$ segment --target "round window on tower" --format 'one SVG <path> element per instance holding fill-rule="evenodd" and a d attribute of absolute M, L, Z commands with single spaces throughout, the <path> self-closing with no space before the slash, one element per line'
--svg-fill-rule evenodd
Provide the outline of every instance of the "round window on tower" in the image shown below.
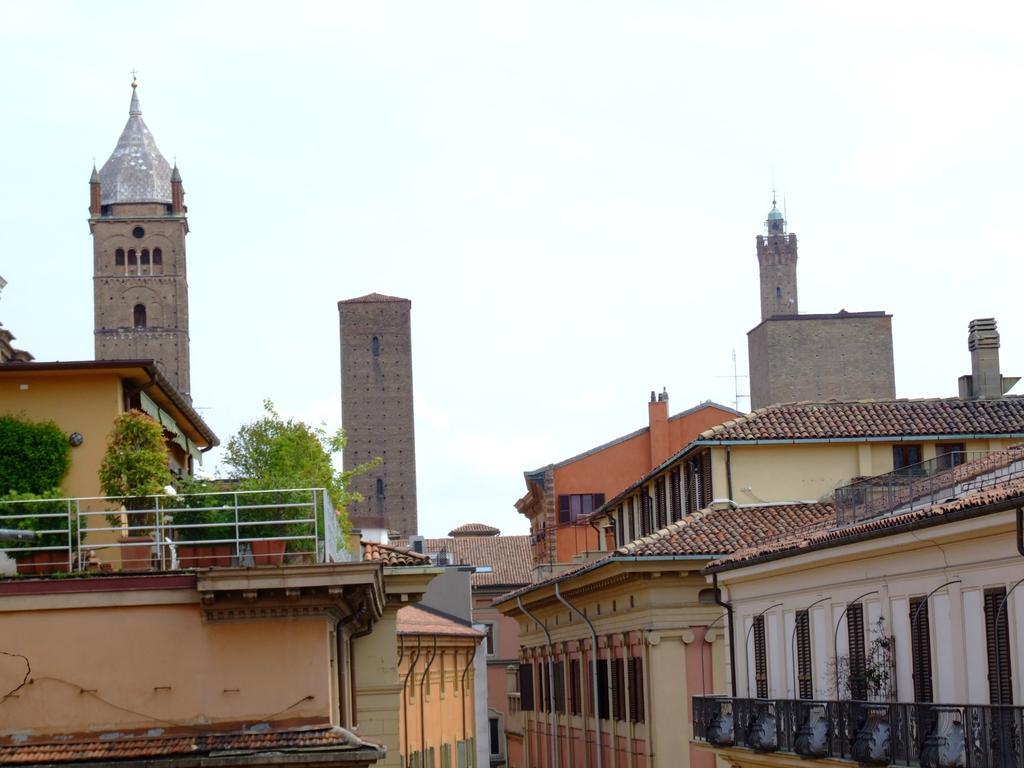
<path fill-rule="evenodd" d="M 133 236 L 137 239 L 141 239 L 145 236 L 145 232 L 144 228 L 140 226 L 136 226 L 132 231 Z"/>

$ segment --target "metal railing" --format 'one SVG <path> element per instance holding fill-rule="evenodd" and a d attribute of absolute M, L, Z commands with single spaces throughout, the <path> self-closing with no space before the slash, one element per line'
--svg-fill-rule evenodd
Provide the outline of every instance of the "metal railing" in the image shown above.
<path fill-rule="evenodd" d="M 887 473 L 859 480 L 834 490 L 837 525 L 846 525 L 919 505 L 929 505 L 1024 474 L 1024 446 L 1015 446 L 1009 449 L 992 452 L 975 452 L 957 451 Z"/>
<path fill-rule="evenodd" d="M 348 556 L 331 499 L 323 487 L 258 491 L 219 491 L 190 494 L 150 496 L 127 500 L 104 497 L 52 498 L 0 501 L 0 527 L 35 532 L 33 540 L 9 544 L 0 541 L 0 550 L 17 563 L 17 572 L 28 575 L 91 570 L 161 571 L 221 566 L 276 565 L 287 563 L 318 563 L 345 560 Z"/>
<path fill-rule="evenodd" d="M 1022 737 L 1024 730 L 1024 707 L 1014 706 L 803 700 L 743 699 L 722 696 L 694 696 L 693 701 L 694 739 L 723 748 L 740 747 L 762 752 L 784 752 L 811 758 L 845 759 L 864 764 L 934 768 L 1024 768 Z"/>

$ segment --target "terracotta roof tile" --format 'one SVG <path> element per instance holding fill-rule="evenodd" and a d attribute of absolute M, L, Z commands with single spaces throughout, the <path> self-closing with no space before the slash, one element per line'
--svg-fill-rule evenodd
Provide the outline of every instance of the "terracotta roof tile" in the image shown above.
<path fill-rule="evenodd" d="M 307 750 L 321 754 L 326 751 L 374 750 L 383 758 L 383 750 L 338 727 L 328 725 L 275 731 L 218 733 L 206 731 L 196 732 L 182 732 L 177 729 L 155 735 L 139 732 L 104 734 L 102 738 L 62 739 L 58 741 L 31 740 L 15 743 L 9 739 L 0 739 L 0 765 L 23 765 L 72 762 L 104 762 L 133 759 L 155 759 L 166 758 L 168 763 L 183 757 L 201 758 L 211 753 L 236 750 L 278 752 Z"/>
<path fill-rule="evenodd" d="M 425 552 L 432 553 L 446 552 L 449 556 L 449 563 L 455 565 L 490 566 L 491 572 L 479 572 L 472 574 L 472 586 L 477 587 L 512 587 L 531 583 L 532 554 L 529 535 L 491 536 L 461 536 L 449 538 L 432 538 L 424 539 Z M 406 540 L 397 539 L 392 542 L 396 546 L 407 544 Z"/>
<path fill-rule="evenodd" d="M 481 523 L 467 523 L 452 530 L 447 534 L 451 537 L 466 536 L 495 536 L 500 534 L 500 529 Z"/>
<path fill-rule="evenodd" d="M 740 418 L 728 421 L 701 434 L 700 440 L 745 440 L 804 439 L 977 434 L 991 435 L 1024 433 L 1024 397 L 1005 397 L 997 400 L 974 401 L 957 398 L 844 402 L 806 402 L 775 405 L 760 409 Z"/>
<path fill-rule="evenodd" d="M 646 557 L 681 555 L 703 555 L 711 558 L 731 553 L 737 549 L 748 548 L 769 537 L 799 530 L 815 529 L 835 519 L 835 509 L 827 503 L 794 503 L 733 507 L 722 509 L 706 509 L 682 519 L 652 534 L 629 543 L 597 561 L 579 565 L 549 578 L 503 595 L 494 602 L 501 602 L 575 575 L 621 560 Z"/>
<path fill-rule="evenodd" d="M 410 605 L 400 609 L 397 614 L 397 630 L 399 634 L 410 635 L 441 635 L 479 638 L 483 637 L 484 633 L 473 628 L 471 624 L 451 615 L 420 605 Z"/>
<path fill-rule="evenodd" d="M 971 490 L 952 500 L 877 517 L 840 527 L 828 522 L 799 532 L 738 550 L 731 555 L 707 566 L 709 571 L 737 568 L 757 562 L 794 555 L 807 550 L 839 545 L 866 536 L 880 536 L 891 535 L 922 524 L 937 524 L 943 522 L 942 517 L 956 513 L 992 511 L 1024 503 L 1024 476 L 1018 475 L 984 488 Z"/>
<path fill-rule="evenodd" d="M 423 566 L 431 564 L 429 557 L 404 548 L 366 541 L 361 542 L 363 553 L 363 560 L 368 561 L 380 561 L 387 566 Z"/>

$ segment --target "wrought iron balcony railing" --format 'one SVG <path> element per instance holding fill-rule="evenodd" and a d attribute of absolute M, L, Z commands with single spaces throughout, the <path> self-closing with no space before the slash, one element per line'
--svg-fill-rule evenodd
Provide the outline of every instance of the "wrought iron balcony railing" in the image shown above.
<path fill-rule="evenodd" d="M 694 696 L 694 739 L 722 748 L 739 747 L 762 752 L 784 752 L 811 758 L 845 759 L 864 764 L 929 768 L 1024 768 L 1022 734 L 1024 707 L 1006 706 L 802 700 L 736 699 L 723 696 Z"/>
<path fill-rule="evenodd" d="M 32 533 L 31 540 L 0 543 L 0 550 L 15 562 L 19 574 L 34 575 L 97 570 L 160 571 L 219 566 L 276 565 L 291 562 L 320 563 L 347 559 L 340 523 L 325 488 L 236 491 L 151 496 L 127 501 L 104 497 L 9 500 L 0 502 L 0 528 Z"/>

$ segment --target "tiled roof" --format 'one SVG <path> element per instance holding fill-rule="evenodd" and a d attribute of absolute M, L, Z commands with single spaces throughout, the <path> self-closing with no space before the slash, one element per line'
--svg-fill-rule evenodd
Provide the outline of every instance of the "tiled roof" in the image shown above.
<path fill-rule="evenodd" d="M 387 566 L 419 566 L 430 565 L 430 558 L 426 556 L 407 549 L 373 542 L 362 541 L 363 559 L 367 561 L 380 561 Z"/>
<path fill-rule="evenodd" d="M 637 558 L 663 556 L 706 556 L 712 558 L 728 554 L 738 549 L 751 547 L 767 538 L 798 530 L 815 529 L 834 520 L 835 513 L 832 505 L 808 502 L 732 507 L 721 509 L 706 509 L 686 517 L 650 535 L 624 545 L 603 558 L 562 572 L 551 578 L 502 595 L 496 602 L 501 602 L 545 586 L 618 561 L 627 561 Z"/>
<path fill-rule="evenodd" d="M 430 553 L 448 552 L 450 565 L 490 566 L 491 572 L 477 572 L 472 575 L 472 587 L 512 587 L 531 583 L 532 552 L 529 535 L 498 536 L 461 536 L 449 538 L 430 538 L 424 540 L 424 550 Z M 393 540 L 394 545 L 404 544 L 406 540 Z"/>
<path fill-rule="evenodd" d="M 749 440 L 775 440 L 878 437 L 928 435 L 995 435 L 1024 433 L 1024 397 L 1005 397 L 997 400 L 926 399 L 843 402 L 807 402 L 773 405 L 715 427 L 701 434 L 700 441 Z"/>
<path fill-rule="evenodd" d="M 484 634 L 473 628 L 471 624 L 451 615 L 420 605 L 410 605 L 400 609 L 397 614 L 397 630 L 399 634 L 410 635 L 439 635 L 480 638 Z"/>
<path fill-rule="evenodd" d="M 943 518 L 958 519 L 965 514 L 991 512 L 1024 504 L 1024 476 L 1016 476 L 988 487 L 970 491 L 953 500 L 909 510 L 905 512 L 877 517 L 841 527 L 826 523 L 797 533 L 742 549 L 708 566 L 709 571 L 731 569 L 797 554 L 804 551 L 841 545 L 856 539 L 897 534 L 907 529 L 946 522 Z"/>
<path fill-rule="evenodd" d="M 409 302 L 409 299 L 386 295 L 375 292 L 361 296 L 337 302 L 341 304 L 368 303 Z"/>
<path fill-rule="evenodd" d="M 495 536 L 500 534 L 500 529 L 480 523 L 467 523 L 452 530 L 447 534 L 451 537 L 466 536 Z"/>
<path fill-rule="evenodd" d="M 327 752 L 361 752 L 364 761 L 369 751 L 373 761 L 383 756 L 383 750 L 336 726 L 325 725 L 313 727 L 273 731 L 217 733 L 205 732 L 181 732 L 177 729 L 169 729 L 156 735 L 146 735 L 152 732 L 105 733 L 102 738 L 80 738 L 62 736 L 60 741 L 43 742 L 30 740 L 14 743 L 13 739 L 0 739 L 0 765 L 27 765 L 77 762 L 110 764 L 116 761 L 135 759 L 164 759 L 170 764 L 184 758 L 201 758 L 210 754 L 228 751 L 260 752 L 307 751 L 321 755 Z M 345 755 L 338 755 L 338 759 L 344 761 Z"/>

